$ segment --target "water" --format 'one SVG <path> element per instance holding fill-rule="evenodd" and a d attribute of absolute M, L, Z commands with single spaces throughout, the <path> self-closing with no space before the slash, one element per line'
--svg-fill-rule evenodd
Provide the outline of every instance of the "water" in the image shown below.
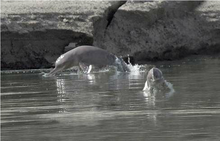
<path fill-rule="evenodd" d="M 67 72 L 53 77 L 42 77 L 42 73 L 50 70 L 12 71 L 2 72 L 1 77 L 1 137 L 2 141 L 37 141 L 41 140 L 54 141 L 83 141 L 87 140 L 92 141 L 130 141 L 128 140 L 137 141 L 145 140 L 162 141 L 191 140 L 206 141 L 208 140 L 217 141 L 220 137 L 220 57 L 207 57 L 203 56 L 198 58 L 190 58 L 178 61 L 168 62 L 162 62 L 154 64 L 161 69 L 166 80 L 173 84 L 175 92 L 172 96 L 167 97 L 163 94 L 149 95 L 142 91 L 145 82 L 146 72 L 151 65 L 145 66 L 141 71 L 137 71 L 139 66 L 132 66 L 133 73 L 117 73 L 110 71 L 94 72 L 90 74 L 79 74 Z"/>

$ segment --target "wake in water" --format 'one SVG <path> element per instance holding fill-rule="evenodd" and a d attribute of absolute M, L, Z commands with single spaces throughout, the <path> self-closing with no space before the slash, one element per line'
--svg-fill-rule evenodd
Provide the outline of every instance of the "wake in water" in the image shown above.
<path fill-rule="evenodd" d="M 101 73 L 112 72 L 117 74 L 118 73 L 128 73 L 128 75 L 133 76 L 138 76 L 142 73 L 146 73 L 144 72 L 148 71 L 147 79 L 143 90 L 145 95 L 146 96 L 150 96 L 148 95 L 159 93 L 163 93 L 168 97 L 172 95 L 175 92 L 173 88 L 173 85 L 166 80 L 164 78 L 161 71 L 158 69 L 156 68 L 152 68 L 149 72 L 148 70 L 149 66 L 147 65 L 139 65 L 137 64 L 133 65 L 131 64 L 129 56 L 128 57 L 128 64 L 124 62 L 124 60 L 120 57 L 118 57 L 114 56 L 116 57 L 114 65 L 109 65 L 105 67 L 100 68 L 93 65 L 86 65 L 81 63 L 80 66 L 76 67 L 74 67 L 65 71 L 64 70 L 62 74 L 60 73 L 59 75 L 71 75 L 88 74 L 86 75 L 97 73 Z M 47 74 L 49 73 L 44 73 L 43 76 L 45 77 L 49 77 L 51 76 Z"/>
<path fill-rule="evenodd" d="M 119 57 L 115 56 L 115 61 L 112 65 L 108 65 L 104 67 L 102 67 L 94 65 L 90 65 L 82 63 L 79 63 L 79 66 L 73 67 L 69 69 L 65 70 L 63 68 L 62 75 L 65 74 L 66 76 L 66 72 L 75 72 L 73 73 L 69 73 L 69 75 L 74 74 L 88 74 L 92 73 L 109 72 L 126 73 L 139 73 L 140 71 L 141 66 L 140 65 L 136 65 L 132 66 L 131 63 L 127 64 L 124 61 L 121 57 Z M 44 77 L 48 77 L 52 76 L 50 71 L 50 73 L 44 73 L 43 75 Z M 53 76 L 55 74 L 54 72 Z M 59 73 L 58 73 L 59 75 L 61 74 Z"/>

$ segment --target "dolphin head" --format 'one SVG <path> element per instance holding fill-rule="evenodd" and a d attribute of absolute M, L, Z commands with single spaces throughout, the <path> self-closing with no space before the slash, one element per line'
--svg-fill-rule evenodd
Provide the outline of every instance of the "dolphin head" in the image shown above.
<path fill-rule="evenodd" d="M 148 72 L 147 79 L 147 80 L 149 87 L 153 86 L 154 87 L 162 85 L 164 82 L 164 80 L 162 72 L 157 68 L 153 68 Z"/>

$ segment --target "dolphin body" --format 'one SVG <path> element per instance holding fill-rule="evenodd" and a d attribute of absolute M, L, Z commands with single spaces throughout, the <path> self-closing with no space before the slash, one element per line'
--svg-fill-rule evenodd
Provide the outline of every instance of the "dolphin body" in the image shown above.
<path fill-rule="evenodd" d="M 59 71 L 61 71 L 70 68 L 74 66 L 79 66 L 80 69 L 83 69 L 83 65 L 87 66 L 91 66 L 89 68 L 89 72 L 90 72 L 92 68 L 91 65 L 98 67 L 102 67 L 110 65 L 112 66 L 116 66 L 119 71 L 124 72 L 130 72 L 130 70 L 125 63 L 122 58 L 118 58 L 118 57 L 100 48 L 92 46 L 79 46 L 63 54 L 57 59 L 55 63 L 55 67 L 49 74 L 49 75 L 53 75 Z"/>

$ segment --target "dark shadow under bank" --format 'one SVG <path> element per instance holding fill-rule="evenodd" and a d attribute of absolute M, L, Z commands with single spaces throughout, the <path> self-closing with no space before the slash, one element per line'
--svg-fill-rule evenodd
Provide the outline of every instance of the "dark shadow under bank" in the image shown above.
<path fill-rule="evenodd" d="M 52 67 L 55 61 L 60 55 L 64 53 L 64 48 L 70 43 L 74 43 L 78 46 L 83 45 L 92 45 L 94 39 L 85 34 L 71 31 L 72 30 L 47 30 L 43 31 L 35 31 L 27 33 L 23 33 L 21 34 L 13 32 L 2 32 L 1 35 L 1 70 L 24 69 L 34 69 L 47 68 Z"/>
<path fill-rule="evenodd" d="M 75 43 L 76 46 L 85 45 L 93 45 L 93 37 L 89 37 L 88 35 L 82 33 L 74 32 L 70 30 L 47 30 L 45 31 L 38 31 L 26 33 L 21 34 L 13 32 L 2 32 L 1 47 L 1 70 L 10 70 L 33 69 L 38 69 L 49 68 L 53 67 L 54 63 L 59 56 L 64 53 L 65 46 L 66 46 L 70 43 Z M 208 55 L 212 56 L 220 53 L 220 45 L 218 44 L 208 45 L 210 44 L 202 44 L 199 49 L 195 50 L 191 50 L 186 46 L 175 49 L 173 47 L 167 48 L 167 50 L 159 54 L 156 52 L 147 51 L 137 52 L 132 56 L 130 56 L 130 62 L 133 64 L 145 64 L 149 62 L 169 61 L 178 60 L 194 55 Z M 128 64 L 128 57 L 124 54 L 123 58 Z"/>
<path fill-rule="evenodd" d="M 53 67 L 53 64 L 57 58 L 64 52 L 64 47 L 66 46 L 71 42 L 75 42 L 76 46 L 85 45 L 92 45 L 93 41 L 92 37 L 88 37 L 87 35 L 80 33 L 74 33 L 73 31 L 63 30 L 48 30 L 44 32 L 39 31 L 23 34 L 14 33 L 8 32 L 3 32 L 1 42 L 1 70 L 8 70 L 31 69 L 36 69 L 49 68 Z M 190 50 L 186 47 L 181 48 L 172 50 L 167 50 L 160 55 L 156 53 L 148 51 L 138 52 L 132 56 L 130 56 L 130 62 L 133 64 L 146 64 L 147 62 L 170 61 L 182 59 L 189 56 L 196 55 L 211 55 L 209 56 L 220 54 L 220 45 L 215 45 L 211 46 L 207 45 L 203 45 L 200 49 L 196 50 Z M 128 57 L 123 55 L 123 59 L 128 63 Z M 142 58 L 141 59 L 137 58 L 136 55 Z"/>
<path fill-rule="evenodd" d="M 132 56 L 132 60 L 136 63 L 141 64 L 144 62 L 149 61 L 153 62 L 162 61 L 171 61 L 183 59 L 190 56 L 197 55 L 211 55 L 209 56 L 215 55 L 213 56 L 220 54 L 220 45 L 216 44 L 217 45 L 210 45 L 212 46 L 206 45 L 204 45 L 200 48 L 196 50 L 192 50 L 186 47 L 182 47 L 177 49 L 169 49 L 165 51 L 161 54 L 160 55 L 157 53 L 149 51 L 145 52 L 146 51 L 140 52 L 138 52 Z M 139 57 L 134 57 L 137 55 Z"/>

